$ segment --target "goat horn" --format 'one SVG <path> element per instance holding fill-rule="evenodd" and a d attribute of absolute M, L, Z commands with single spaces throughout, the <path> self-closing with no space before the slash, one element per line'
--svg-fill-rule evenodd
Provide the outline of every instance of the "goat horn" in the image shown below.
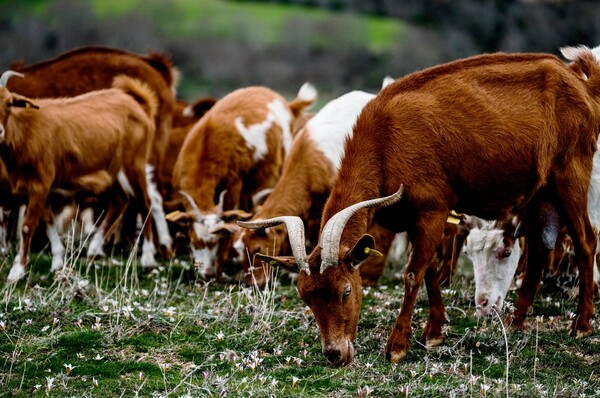
<path fill-rule="evenodd" d="M 256 193 L 252 196 L 252 202 L 255 207 L 259 204 L 273 192 L 273 188 L 265 188 Z"/>
<path fill-rule="evenodd" d="M 217 205 L 217 216 L 222 219 L 223 214 L 224 202 L 224 198 L 227 191 L 228 190 L 222 190 L 219 196 L 219 201 Z"/>
<path fill-rule="evenodd" d="M 291 247 L 294 256 L 297 262 L 300 271 L 304 270 L 308 274 L 310 274 L 306 249 L 304 227 L 302 219 L 296 216 L 282 216 L 269 219 L 245 222 L 241 221 L 237 221 L 237 224 L 245 228 L 257 229 L 258 228 L 266 228 L 276 226 L 285 223 L 287 229 Z"/>
<path fill-rule="evenodd" d="M 180 191 L 181 194 L 187 199 L 191 206 L 195 217 L 196 217 L 197 221 L 200 222 L 204 219 L 197 205 L 192 197 L 188 193 L 184 191 Z"/>
<path fill-rule="evenodd" d="M 400 185 L 399 191 L 389 196 L 363 201 L 350 206 L 340 211 L 328 220 L 321 233 L 320 240 L 322 262 L 320 271 L 321 273 L 326 269 L 331 266 L 337 265 L 339 260 L 339 248 L 342 233 L 348 221 L 356 211 L 364 208 L 373 207 L 379 207 L 392 205 L 400 200 L 403 194 L 403 185 Z"/>
<path fill-rule="evenodd" d="M 24 76 L 23 74 L 13 71 L 9 70 L 4 72 L 3 72 L 1 76 L 0 77 L 0 87 L 6 87 L 8 81 L 10 77 L 15 76 L 23 78 Z"/>

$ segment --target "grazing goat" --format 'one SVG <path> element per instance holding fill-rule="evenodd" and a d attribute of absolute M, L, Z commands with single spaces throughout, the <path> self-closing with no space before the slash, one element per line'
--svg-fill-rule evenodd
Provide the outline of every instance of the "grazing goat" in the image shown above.
<path fill-rule="evenodd" d="M 21 63 L 12 64 L 12 70 L 26 75 L 25 79 L 12 79 L 7 87 L 11 92 L 20 94 L 30 98 L 71 97 L 92 91 L 111 87 L 114 77 L 118 75 L 126 75 L 145 82 L 152 89 L 157 100 L 157 110 L 154 117 L 155 125 L 155 133 L 152 139 L 147 168 L 147 177 L 152 206 L 152 214 L 157 231 L 159 242 L 169 253 L 171 246 L 171 240 L 163 209 L 161 187 L 157 180 L 161 172 L 175 105 L 174 91 L 180 74 L 166 55 L 154 53 L 145 56 L 107 47 L 95 46 L 88 46 L 75 49 L 48 60 L 26 66 Z"/>
<path fill-rule="evenodd" d="M 146 213 L 150 211 L 151 203 L 146 182 L 147 159 L 154 132 L 153 118 L 156 111 L 156 101 L 152 89 L 137 80 L 124 76 L 115 77 L 114 88 L 95 91 L 72 98 L 32 100 L 18 94 L 11 93 L 5 86 L 7 79 L 17 73 L 8 70 L 0 79 L 0 156 L 6 167 L 13 191 L 26 197 L 27 205 L 21 230 L 20 247 L 8 277 L 9 282 L 16 282 L 25 275 L 31 240 L 41 218 L 46 221 L 53 254 L 53 271 L 62 268 L 64 249 L 53 225 L 53 220 L 48 204 L 48 198 L 52 191 L 69 192 L 87 191 L 94 195 L 109 190 L 115 192 L 111 197 L 112 202 L 100 227 L 91 240 L 88 252 L 101 250 L 104 234 L 118 216 L 129 195 L 134 196 Z M 144 229 L 144 241 L 141 261 L 143 266 L 154 266 L 154 249 L 152 223 L 149 219 Z"/>
<path fill-rule="evenodd" d="M 600 70 L 590 52 L 581 52 L 574 61 L 590 78 L 584 79 L 551 54 L 488 54 L 456 61 L 410 74 L 389 85 L 364 108 L 347 143 L 340 170 L 324 209 L 319 244 L 308 257 L 305 249 L 302 223 L 293 218 L 278 218 L 250 224 L 259 228 L 286 221 L 294 258 L 280 258 L 279 262 L 295 263 L 300 271 L 297 282 L 299 294 L 312 310 L 319 327 L 324 355 L 335 365 L 345 365 L 353 361 L 353 344 L 358 322 L 362 293 L 358 268 L 374 247 L 374 241 L 366 232 L 373 221 L 394 231 L 406 230 L 414 246 L 404 273 L 405 293 L 401 310 L 385 348 L 385 357 L 395 363 L 407 355 L 412 330 L 411 319 L 420 283 L 425 280 L 430 305 L 429 318 L 420 340 L 427 347 L 442 344 L 446 316 L 438 281 L 436 265 L 431 259 L 443 233 L 450 209 L 488 219 L 498 219 L 528 211 L 543 199 L 555 203 L 573 238 L 581 282 L 578 310 L 571 329 L 578 337 L 592 333 L 590 320 L 594 312 L 592 268 L 596 238 L 586 213 L 587 186 L 591 175 L 593 155 L 596 149 L 600 116 Z M 535 247 L 542 245 L 541 233 L 535 234 Z M 279 259 L 262 256 L 269 262 L 277 263 Z M 539 230 L 535 218 L 531 218 L 534 229 Z"/>
<path fill-rule="evenodd" d="M 168 205 L 167 202 L 174 199 L 178 195 L 174 195 L 172 179 L 175 163 L 185 140 L 190 130 L 203 115 L 214 106 L 217 100 L 212 97 L 207 97 L 196 100 L 192 103 L 188 103 L 184 101 L 178 100 L 175 109 L 172 126 L 170 130 L 161 172 L 158 176 L 159 184 L 163 189 L 165 202 L 165 211 L 175 210 L 170 208 L 178 205 Z"/>
<path fill-rule="evenodd" d="M 255 214 L 252 220 L 267 219 L 283 215 L 291 215 L 301 217 L 308 226 L 309 241 L 316 242 L 318 238 L 319 223 L 325 201 L 329 194 L 332 183 L 337 173 L 343 154 L 345 140 L 352 135 L 352 128 L 361 110 L 376 95 L 360 91 L 353 91 L 329 102 L 312 118 L 298 134 L 284 163 L 281 177 L 264 203 Z M 234 245 L 241 255 L 242 267 L 248 282 L 263 288 L 267 282 L 266 277 L 270 272 L 268 264 L 262 265 L 262 260 L 254 254 L 263 253 L 278 255 L 287 251 L 285 226 L 281 225 L 270 229 L 243 230 Z M 363 285 L 376 285 L 386 261 L 387 249 L 382 251 L 386 256 L 374 257 L 361 268 Z M 389 246 L 395 234 L 393 232 L 375 231 L 382 236 L 378 242 Z"/>
<path fill-rule="evenodd" d="M 251 196 L 262 189 L 273 187 L 279 178 L 284 158 L 289 151 L 292 143 L 292 123 L 301 115 L 302 111 L 316 100 L 317 93 L 312 85 L 305 83 L 299 91 L 296 99 L 289 103 L 280 95 L 265 87 L 252 87 L 236 90 L 220 100 L 199 120 L 186 137 L 174 169 L 173 184 L 186 198 L 185 205 L 188 212 L 182 213 L 175 219 L 189 222 L 189 235 L 192 254 L 196 270 L 201 277 L 206 279 L 219 276 L 223 264 L 232 251 L 232 231 L 223 231 L 222 227 L 228 218 L 223 211 L 239 209 L 251 210 Z M 214 201 L 219 198 L 217 207 Z"/>
<path fill-rule="evenodd" d="M 473 263 L 476 287 L 475 303 L 478 315 L 489 315 L 493 310 L 502 311 L 504 301 L 518 265 L 526 264 L 514 312 L 507 317 L 507 321 L 517 328 L 523 328 L 525 317 L 539 287 L 543 271 L 552 271 L 555 253 L 564 249 L 555 245 L 560 232 L 559 225 L 561 221 L 556 210 L 548 203 L 544 203 L 539 216 L 543 224 L 541 232 L 546 248 L 540 247 L 536 249 L 540 252 L 532 254 L 536 260 L 530 260 L 529 244 L 522 248 L 504 229 L 505 225 L 479 220 L 475 217 L 470 217 L 467 223 L 472 229 L 464 249 L 465 253 Z M 600 152 L 596 151 L 593 157 L 593 166 L 587 194 L 587 214 L 596 235 L 600 232 Z M 564 56 L 573 61 L 582 53 L 586 53 L 588 49 L 568 47 L 561 50 Z M 585 74 L 576 62 L 568 66 L 585 79 L 594 78 Z M 600 280 L 600 274 L 594 257 L 593 277 L 596 288 Z M 600 65 L 600 46 L 591 50 L 596 60 Z M 528 232 L 527 243 L 531 240 L 531 233 L 540 233 L 540 229 Z M 596 256 L 600 250 L 600 245 L 596 243 Z M 520 258 L 522 250 L 524 258 Z"/>

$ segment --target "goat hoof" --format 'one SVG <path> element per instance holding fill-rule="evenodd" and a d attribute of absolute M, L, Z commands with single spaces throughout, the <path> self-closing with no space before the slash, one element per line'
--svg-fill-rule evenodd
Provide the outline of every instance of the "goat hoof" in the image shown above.
<path fill-rule="evenodd" d="M 140 261 L 143 268 L 147 269 L 152 268 L 157 268 L 158 264 L 155 259 L 153 255 L 149 254 L 143 254 Z"/>
<path fill-rule="evenodd" d="M 7 282 L 10 283 L 15 283 L 22 279 L 25 275 L 25 270 L 24 266 L 19 264 L 16 264 L 12 266 L 12 267 L 7 278 Z"/>
<path fill-rule="evenodd" d="M 406 338 L 401 340 L 401 342 L 397 342 L 397 340 L 393 337 L 400 337 L 398 333 L 394 330 L 390 336 L 386 345 L 385 352 L 385 356 L 388 361 L 392 363 L 397 363 L 403 360 L 407 356 L 408 350 L 409 344 L 408 346 L 409 333 Z"/>
<path fill-rule="evenodd" d="M 51 272 L 56 272 L 60 270 L 64 267 L 64 262 L 61 260 L 63 259 L 56 259 L 52 261 Z"/>
<path fill-rule="evenodd" d="M 573 326 L 572 330 L 570 334 L 577 339 L 579 339 L 587 337 L 591 335 L 593 331 L 593 330 L 590 324 L 585 325 L 579 324 Z"/>
<path fill-rule="evenodd" d="M 386 353 L 386 359 L 391 363 L 398 363 L 405 359 L 405 358 L 407 354 L 407 350 L 403 350 L 405 351 L 395 352 L 390 352 Z"/>
<path fill-rule="evenodd" d="M 513 314 L 508 314 L 504 319 L 504 323 L 507 328 L 512 331 L 525 331 L 526 328 L 525 325 L 524 317 L 518 317 Z"/>
<path fill-rule="evenodd" d="M 441 338 L 430 339 L 426 341 L 425 346 L 426 349 L 430 349 L 440 345 L 444 342 L 445 339 L 443 337 Z"/>

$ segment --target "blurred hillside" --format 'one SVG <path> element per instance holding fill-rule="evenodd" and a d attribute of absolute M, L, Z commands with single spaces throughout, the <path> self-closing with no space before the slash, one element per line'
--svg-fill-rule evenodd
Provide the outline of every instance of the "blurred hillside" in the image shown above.
<path fill-rule="evenodd" d="M 0 68 L 7 69 L 13 61 L 22 60 L 28 64 L 52 57 L 75 47 L 91 44 L 109 45 L 136 52 L 158 51 L 170 55 L 183 74 L 179 95 L 188 99 L 210 94 L 219 97 L 239 87 L 251 85 L 265 85 L 280 91 L 291 98 L 304 81 L 311 80 L 321 92 L 321 102 L 355 88 L 376 92 L 384 75 L 397 77 L 427 66 L 478 53 L 498 51 L 543 51 L 557 53 L 559 47 L 574 44 L 600 45 L 600 33 L 596 23 L 600 18 L 600 3 L 593 1 L 533 1 L 430 0 L 422 1 L 398 0 L 289 0 L 273 1 L 177 0 L 0 0 Z"/>

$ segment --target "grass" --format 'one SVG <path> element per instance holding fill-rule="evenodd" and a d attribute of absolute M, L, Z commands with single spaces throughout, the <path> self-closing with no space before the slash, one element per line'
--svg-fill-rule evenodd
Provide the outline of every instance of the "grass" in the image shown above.
<path fill-rule="evenodd" d="M 316 25 L 325 25 L 339 22 L 345 27 L 343 41 L 367 47 L 373 51 L 383 51 L 395 45 L 405 26 L 402 22 L 389 18 L 373 16 L 361 16 L 348 13 L 331 12 L 323 9 L 291 5 L 270 4 L 247 1 L 242 2 L 218 0 L 172 0 L 168 2 L 157 0 L 122 0 L 116 3 L 102 0 L 94 0 L 94 8 L 100 17 L 107 18 L 131 12 L 140 12 L 148 16 L 154 21 L 159 21 L 158 25 L 165 34 L 172 37 L 216 37 L 235 38 L 246 41 L 263 43 L 269 45 L 279 44 L 294 20 L 304 21 L 310 28 L 309 37 L 300 36 L 315 46 L 326 46 L 327 33 L 314 30 Z M 340 38 L 335 36 L 336 42 L 330 45 L 340 46 Z"/>
<path fill-rule="evenodd" d="M 414 335 L 410 352 L 404 362 L 392 365 L 384 360 L 383 349 L 402 302 L 403 286 L 394 275 L 402 266 L 397 264 L 386 271 L 379 287 L 366 289 L 357 338 L 355 362 L 350 367 L 334 368 L 323 358 L 317 327 L 309 310 L 300 300 L 293 284 L 278 281 L 263 292 L 234 281 L 203 282 L 190 280 L 185 258 L 179 259 L 151 273 L 141 273 L 133 259 L 115 258 L 94 263 L 77 260 L 56 275 L 48 275 L 50 259 L 42 254 L 33 257 L 28 280 L 13 287 L 3 286 L 0 305 L 0 395 L 19 397 L 41 396 L 114 397 L 128 396 L 335 397 L 443 396 L 502 397 L 556 396 L 563 397 L 600 396 L 600 339 L 597 333 L 581 341 L 569 337 L 567 332 L 576 305 L 572 300 L 544 289 L 538 298 L 526 332 L 505 333 L 498 319 L 476 319 L 472 303 L 473 289 L 469 267 L 463 264 L 453 285 L 443 293 L 450 322 L 446 330 L 447 340 L 442 346 L 427 350 L 419 347 L 418 336 L 427 318 L 427 301 L 422 288 L 413 320 Z M 6 259 L 0 270 L 0 278 L 6 278 L 11 259 Z"/>

